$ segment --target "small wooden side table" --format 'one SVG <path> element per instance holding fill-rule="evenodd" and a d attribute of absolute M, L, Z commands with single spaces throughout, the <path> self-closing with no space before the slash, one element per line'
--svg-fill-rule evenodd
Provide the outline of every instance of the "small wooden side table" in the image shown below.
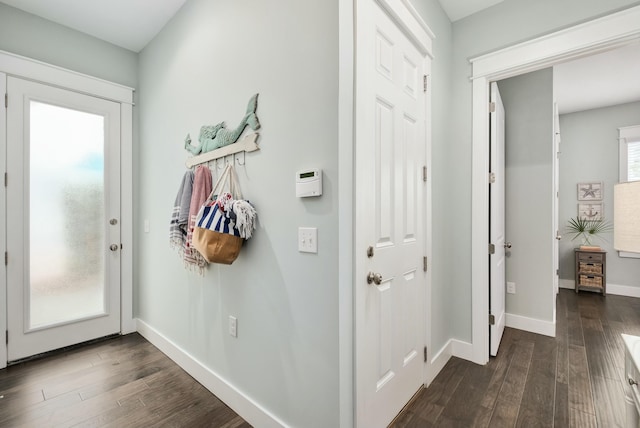
<path fill-rule="evenodd" d="M 606 295 L 606 251 L 600 250 L 582 250 L 576 247 L 575 252 L 575 292 L 582 290 L 601 292 L 603 296 Z"/>

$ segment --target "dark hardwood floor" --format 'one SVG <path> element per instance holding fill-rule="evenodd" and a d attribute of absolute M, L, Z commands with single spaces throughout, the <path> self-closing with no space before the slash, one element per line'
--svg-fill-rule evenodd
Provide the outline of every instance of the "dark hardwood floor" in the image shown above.
<path fill-rule="evenodd" d="M 620 333 L 640 335 L 640 299 L 611 295 L 603 296 L 588 292 L 577 293 L 566 289 L 560 291 L 557 301 L 557 324 L 556 339 L 509 328 L 505 330 L 498 355 L 484 367 L 453 357 L 428 388 L 421 391 L 397 418 L 394 427 L 599 427 L 622 427 L 624 423 L 624 347 Z"/>
<path fill-rule="evenodd" d="M 31 361 L 14 365 L 0 371 L 0 427 L 222 427 L 227 428 L 251 426 L 147 341 L 136 333 L 99 342 Z"/>
<path fill-rule="evenodd" d="M 640 299 L 583 292 L 577 295 L 572 290 L 561 290 L 557 302 L 557 337 L 553 338 L 507 328 L 498 355 L 484 367 L 453 357 L 427 390 L 423 389 L 396 420 L 394 427 L 615 427 L 624 425 L 623 377 L 624 351 L 620 333 L 640 335 Z M 0 370 L 0 427 L 222 427 L 226 428 L 249 427 L 247 423 L 157 349 L 138 334 L 131 334 L 59 353 L 37 360 L 22 363 Z"/>

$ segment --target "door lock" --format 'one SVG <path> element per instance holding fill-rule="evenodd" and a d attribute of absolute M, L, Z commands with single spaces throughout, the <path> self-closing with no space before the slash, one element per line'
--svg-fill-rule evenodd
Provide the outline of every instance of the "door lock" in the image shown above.
<path fill-rule="evenodd" d="M 119 246 L 116 244 L 111 244 L 109 248 L 110 250 L 114 252 L 118 250 Z"/>
<path fill-rule="evenodd" d="M 376 285 L 380 285 L 383 279 L 381 274 L 377 273 L 369 272 L 367 276 L 367 283 L 370 284 L 374 283 Z"/>
<path fill-rule="evenodd" d="M 504 248 L 507 249 L 513 248 L 512 247 L 512 243 L 508 242 L 505 242 L 504 244 Z"/>

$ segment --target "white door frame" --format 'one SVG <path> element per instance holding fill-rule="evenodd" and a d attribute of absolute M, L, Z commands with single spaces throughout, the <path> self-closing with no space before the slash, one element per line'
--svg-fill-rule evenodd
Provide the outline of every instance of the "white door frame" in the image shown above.
<path fill-rule="evenodd" d="M 551 66 L 558 63 L 612 49 L 640 39 L 640 5 L 616 13 L 478 57 L 471 59 L 473 95 L 472 146 L 472 217 L 472 258 L 471 262 L 472 300 L 472 361 L 479 364 L 487 364 L 489 356 L 489 326 L 487 317 L 489 304 L 488 299 L 489 291 L 487 254 L 488 234 L 488 214 L 489 204 L 487 180 L 489 169 L 489 131 L 488 127 L 489 107 L 489 83 Z M 555 301 L 555 296 L 549 296 L 550 305 Z"/>
<path fill-rule="evenodd" d="M 121 260 L 121 334 L 131 333 L 136 330 L 133 315 L 133 167 L 132 159 L 133 150 L 133 89 L 114 83 L 4 51 L 0 51 L 0 93 L 6 93 L 6 75 L 10 75 L 121 103 L 121 239 L 122 243 Z M 6 268 L 3 266 L 0 281 L 0 332 L 6 330 L 7 300 Z M 0 147 L 6 147 L 6 111 L 2 102 L 0 125 Z M 0 340 L 0 368 L 6 367 L 7 359 L 7 347 L 4 340 Z M 4 225 L 0 225 L 2 229 L 0 236 L 6 252 L 6 239 Z M 3 186 L 1 212 L 5 212 L 4 199 L 6 192 Z M 0 167 L 6 164 L 5 153 L 0 154 Z"/>

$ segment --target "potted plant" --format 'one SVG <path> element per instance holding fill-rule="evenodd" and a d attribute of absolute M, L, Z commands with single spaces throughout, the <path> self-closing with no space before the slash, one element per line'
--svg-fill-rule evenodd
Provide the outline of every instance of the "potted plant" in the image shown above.
<path fill-rule="evenodd" d="M 606 239 L 600 235 L 613 229 L 612 224 L 604 219 L 599 220 L 589 219 L 584 219 L 579 216 L 569 219 L 566 232 L 573 236 L 572 241 L 580 237 L 582 242 L 581 247 L 592 246 L 593 240 L 599 238 L 600 238 L 606 241 Z M 594 246 L 596 248 L 600 247 Z"/>

